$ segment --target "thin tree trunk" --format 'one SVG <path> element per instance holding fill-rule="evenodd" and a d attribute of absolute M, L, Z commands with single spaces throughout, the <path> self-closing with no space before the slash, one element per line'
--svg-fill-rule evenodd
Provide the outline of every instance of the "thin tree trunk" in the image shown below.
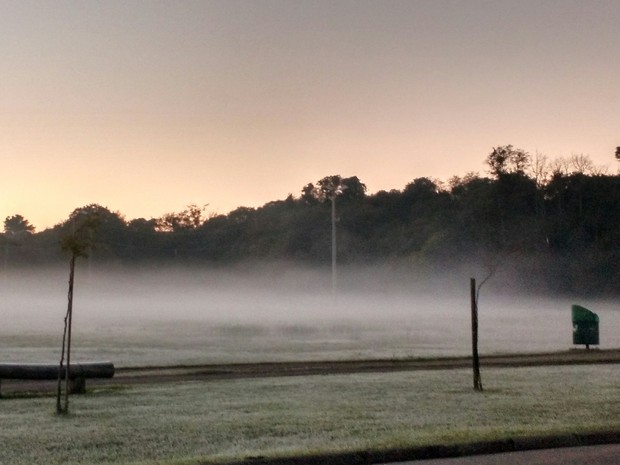
<path fill-rule="evenodd" d="M 480 372 L 480 364 L 478 350 L 478 310 L 477 301 L 476 282 L 475 278 L 470 278 L 471 307 L 472 339 L 472 350 L 473 372 L 473 380 L 474 390 L 479 391 L 483 391 Z"/>
<path fill-rule="evenodd" d="M 68 311 L 64 319 L 64 329 L 63 333 L 62 342 L 61 357 L 59 365 L 57 385 L 57 396 L 56 409 L 58 414 L 62 413 L 62 406 L 61 402 L 62 392 L 62 376 L 64 364 L 65 353 L 66 345 L 66 341 L 68 322 Z"/>
<path fill-rule="evenodd" d="M 64 320 L 64 328 L 62 342 L 61 358 L 59 364 L 57 388 L 57 393 L 56 410 L 58 414 L 68 412 L 69 375 L 70 357 L 71 328 L 72 312 L 73 288 L 75 262 L 76 256 L 73 254 L 70 263 L 69 289 L 68 294 L 68 305 L 66 314 Z M 64 409 L 61 401 L 62 395 L 62 377 L 63 371 L 65 374 L 65 398 Z M 65 352 L 67 355 L 67 363 L 65 368 L 64 366 Z"/>

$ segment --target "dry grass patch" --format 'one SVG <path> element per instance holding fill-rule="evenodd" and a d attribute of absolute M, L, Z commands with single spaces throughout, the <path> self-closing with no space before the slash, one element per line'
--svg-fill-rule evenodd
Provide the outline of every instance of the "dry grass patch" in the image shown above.
<path fill-rule="evenodd" d="M 620 428 L 620 371 L 614 366 L 576 366 L 509 369 L 485 369 L 482 373 L 486 391 L 478 394 L 471 389 L 471 371 L 465 370 L 254 379 L 137 387 L 121 391 L 100 391 L 72 398 L 71 415 L 62 418 L 53 414 L 54 404 L 51 398 L 7 399 L 0 401 L 0 464 L 96 464 L 193 463 L 241 458 L 251 456 L 267 456 L 463 442 L 511 436 Z"/>

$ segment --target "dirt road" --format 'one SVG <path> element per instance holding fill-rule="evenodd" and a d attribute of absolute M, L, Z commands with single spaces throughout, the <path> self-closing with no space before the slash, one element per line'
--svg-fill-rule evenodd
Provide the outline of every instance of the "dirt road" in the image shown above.
<path fill-rule="evenodd" d="M 471 367 L 471 357 L 447 357 L 445 358 L 429 358 L 331 361 L 300 361 L 268 363 L 211 364 L 199 365 L 147 367 L 117 367 L 114 377 L 110 379 L 93 379 L 87 381 L 87 386 L 117 386 L 139 384 L 190 381 L 203 381 L 244 378 L 319 375 L 373 372 L 388 372 L 422 370 L 441 370 Z M 572 350 L 560 352 L 497 355 L 481 357 L 481 367 L 520 367 L 587 364 L 605 364 L 620 363 L 620 348 L 611 350 Z M 38 381 L 2 380 L 2 394 L 25 392 L 43 392 L 55 389 L 55 382 Z"/>
<path fill-rule="evenodd" d="M 317 375 L 372 372 L 410 371 L 415 370 L 436 370 L 466 368 L 471 366 L 471 357 L 450 357 L 446 358 L 357 360 L 335 361 L 320 361 L 232 364 L 203 365 L 167 367 L 119 368 L 110 383 L 130 384 L 136 382 L 159 382 L 167 380 L 174 381 L 189 379 L 195 380 L 222 379 L 258 377 Z M 620 363 L 620 349 L 615 350 L 574 350 L 563 352 L 528 354 L 512 354 L 481 357 L 481 366 L 507 367 Z"/>

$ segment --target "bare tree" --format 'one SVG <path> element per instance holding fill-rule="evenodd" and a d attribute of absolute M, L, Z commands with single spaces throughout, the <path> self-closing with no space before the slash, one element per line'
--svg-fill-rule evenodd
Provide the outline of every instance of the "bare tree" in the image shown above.
<path fill-rule="evenodd" d="M 532 158 L 530 166 L 530 172 L 532 177 L 535 181 L 538 188 L 542 187 L 547 181 L 551 172 L 549 160 L 547 156 L 537 151 Z"/>
<path fill-rule="evenodd" d="M 559 157 L 553 160 L 549 163 L 549 167 L 552 174 L 567 176 L 576 174 L 591 175 L 602 175 L 607 173 L 609 167 L 603 166 L 595 165 L 589 156 L 585 154 L 573 154 L 569 157 Z"/>
<path fill-rule="evenodd" d="M 552 174 L 567 175 L 571 172 L 571 164 L 570 159 L 563 157 L 559 157 L 554 159 L 550 163 L 550 167 Z"/>
<path fill-rule="evenodd" d="M 570 163 L 574 173 L 589 174 L 594 170 L 594 164 L 588 155 L 581 154 L 573 154 L 570 158 Z"/>

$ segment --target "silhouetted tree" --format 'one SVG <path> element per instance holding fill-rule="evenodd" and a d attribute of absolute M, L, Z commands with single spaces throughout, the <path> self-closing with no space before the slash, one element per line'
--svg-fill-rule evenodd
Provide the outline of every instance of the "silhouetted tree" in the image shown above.
<path fill-rule="evenodd" d="M 4 225 L 4 231 L 7 236 L 13 238 L 26 235 L 29 235 L 35 232 L 35 227 L 29 223 L 30 222 L 21 215 L 17 214 L 12 216 L 5 218 Z"/>
<path fill-rule="evenodd" d="M 155 219 L 146 220 L 145 218 L 138 218 L 131 220 L 128 224 L 128 230 L 132 232 L 152 234 L 156 232 L 157 228 L 157 220 Z"/>
<path fill-rule="evenodd" d="M 339 175 L 331 175 L 325 177 L 321 179 L 317 182 L 318 188 L 318 197 L 320 201 L 324 201 L 336 197 L 342 190 L 342 177 Z"/>
<path fill-rule="evenodd" d="M 4 233 L 1 238 L 3 253 L 3 264 L 5 272 L 8 267 L 10 257 L 18 261 L 27 257 L 29 251 L 27 245 L 32 240 L 35 229 L 23 216 L 18 214 L 6 218 L 4 222 Z"/>
<path fill-rule="evenodd" d="M 198 228 L 203 224 L 206 219 L 205 212 L 207 205 L 200 207 L 195 204 L 189 204 L 184 211 L 176 213 L 167 213 L 157 220 L 157 227 L 159 231 L 166 232 L 176 232 Z"/>
<path fill-rule="evenodd" d="M 491 174 L 497 177 L 503 174 L 512 173 L 518 173 L 523 174 L 530 164 L 530 155 L 522 149 L 516 149 L 511 145 L 502 146 L 494 147 L 487 158 L 487 164 L 489 165 Z"/>
<path fill-rule="evenodd" d="M 313 205 L 317 203 L 319 196 L 319 192 L 317 188 L 311 182 L 302 188 L 301 195 L 300 199 L 303 204 L 309 205 Z"/>
<path fill-rule="evenodd" d="M 366 185 L 361 182 L 357 176 L 352 177 L 344 178 L 340 180 L 340 197 L 344 200 L 359 200 L 364 198 L 367 190 Z"/>

